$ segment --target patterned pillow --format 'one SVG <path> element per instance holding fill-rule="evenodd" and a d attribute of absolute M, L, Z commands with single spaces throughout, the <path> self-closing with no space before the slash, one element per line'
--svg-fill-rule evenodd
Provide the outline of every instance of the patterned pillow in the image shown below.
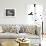
<path fill-rule="evenodd" d="M 19 32 L 20 33 L 24 33 L 24 25 L 21 25 Z"/>
<path fill-rule="evenodd" d="M 36 26 L 35 28 L 36 30 L 35 34 L 36 32 L 36 35 L 40 35 L 40 28 L 41 30 L 40 26 Z"/>
<path fill-rule="evenodd" d="M 31 34 L 33 34 L 34 36 L 35 32 L 35 26 L 33 25 L 29 25 L 25 27 L 27 28 L 26 29 L 25 32 Z"/>
<path fill-rule="evenodd" d="M 7 32 L 8 30 L 7 26 L 6 25 L 2 25 L 3 33 Z"/>
<path fill-rule="evenodd" d="M 17 31 L 16 26 L 12 25 L 14 26 L 11 26 L 10 32 L 13 33 L 17 33 Z"/>
<path fill-rule="evenodd" d="M 2 26 L 3 30 L 3 33 L 7 32 L 12 33 L 17 33 L 16 25 L 4 25 Z"/>

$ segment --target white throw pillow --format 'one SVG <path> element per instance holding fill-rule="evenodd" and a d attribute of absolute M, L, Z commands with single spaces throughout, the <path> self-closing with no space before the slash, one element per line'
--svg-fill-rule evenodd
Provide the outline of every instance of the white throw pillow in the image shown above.
<path fill-rule="evenodd" d="M 3 32 L 2 26 L 0 26 L 0 33 Z"/>

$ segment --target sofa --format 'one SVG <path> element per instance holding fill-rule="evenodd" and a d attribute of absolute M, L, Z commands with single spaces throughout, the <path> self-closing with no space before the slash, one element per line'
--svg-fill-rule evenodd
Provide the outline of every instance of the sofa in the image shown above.
<path fill-rule="evenodd" d="M 21 24 L 0 24 L 0 38 L 25 38 L 23 37 L 28 38 L 40 38 L 40 31 L 41 27 L 36 25 L 31 25 L 25 24 L 27 25 Z"/>

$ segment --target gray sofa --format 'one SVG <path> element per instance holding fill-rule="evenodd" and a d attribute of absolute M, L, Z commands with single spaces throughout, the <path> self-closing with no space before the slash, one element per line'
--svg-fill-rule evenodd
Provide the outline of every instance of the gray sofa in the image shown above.
<path fill-rule="evenodd" d="M 18 36 L 18 38 L 22 37 L 31 38 L 39 38 L 40 34 L 40 26 L 34 25 L 29 25 L 25 24 L 27 25 L 21 24 L 0 24 L 0 38 L 17 38 Z"/>

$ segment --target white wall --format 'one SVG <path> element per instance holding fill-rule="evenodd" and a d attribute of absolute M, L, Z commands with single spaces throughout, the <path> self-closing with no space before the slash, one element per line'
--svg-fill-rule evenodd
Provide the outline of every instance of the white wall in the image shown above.
<path fill-rule="evenodd" d="M 14 24 L 26 24 L 27 18 L 26 19 L 27 15 L 25 15 L 25 8 L 27 4 L 33 4 L 34 2 L 34 0 L 0 0 L 0 24 L 11 24 L 9 23 Z M 16 17 L 10 18 L 12 17 L 5 17 L 5 8 L 16 8 Z M 46 0 L 39 0 L 39 2 L 45 6 L 46 6 Z M 41 1 L 42 1 L 42 2 L 41 3 Z"/>
<path fill-rule="evenodd" d="M 25 13 L 24 15 L 25 6 L 24 5 L 26 1 L 24 0 L 3 0 L 5 1 L 1 0 L 0 1 L 0 23 L 3 24 L 1 23 L 6 24 L 8 24 L 13 23 L 11 24 L 17 23 L 22 24 L 20 23 L 25 23 Z M 16 10 L 16 17 L 10 18 L 12 17 L 5 17 L 5 8 L 15 8 Z"/>

